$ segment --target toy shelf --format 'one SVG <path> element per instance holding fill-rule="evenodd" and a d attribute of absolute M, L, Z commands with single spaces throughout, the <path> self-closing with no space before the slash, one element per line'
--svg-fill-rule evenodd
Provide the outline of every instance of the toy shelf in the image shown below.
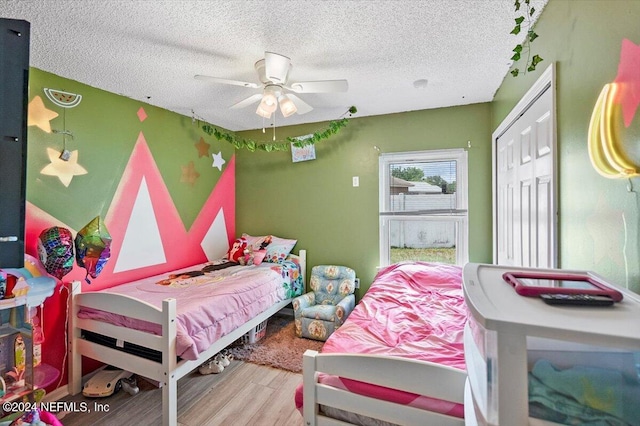
<path fill-rule="evenodd" d="M 2 310 L 22 306 L 27 304 L 27 296 L 25 295 L 26 296 L 15 297 L 7 299 L 0 299 L 0 310 Z"/>

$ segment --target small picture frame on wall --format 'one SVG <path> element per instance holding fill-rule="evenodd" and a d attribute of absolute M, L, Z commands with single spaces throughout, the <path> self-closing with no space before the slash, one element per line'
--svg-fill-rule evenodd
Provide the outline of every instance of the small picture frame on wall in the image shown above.
<path fill-rule="evenodd" d="M 291 146 L 292 158 L 292 162 L 296 162 L 307 161 L 316 159 L 315 146 L 314 144 L 309 144 L 302 147 L 296 147 L 292 141 Z M 295 138 L 297 141 L 302 141 L 309 138 L 313 136 L 311 134 Z"/>

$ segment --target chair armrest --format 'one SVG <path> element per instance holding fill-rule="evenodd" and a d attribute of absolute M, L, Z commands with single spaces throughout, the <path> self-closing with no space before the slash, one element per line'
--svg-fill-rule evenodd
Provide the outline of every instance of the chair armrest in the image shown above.
<path fill-rule="evenodd" d="M 315 305 L 315 292 L 309 292 L 297 297 L 292 300 L 292 304 L 294 312 L 294 317 L 298 319 L 301 315 L 302 310 L 310 306 Z"/>
<path fill-rule="evenodd" d="M 343 324 L 344 322 L 353 310 L 355 306 L 355 294 L 349 294 L 342 299 L 336 306 L 336 315 L 335 320 L 336 328 Z"/>

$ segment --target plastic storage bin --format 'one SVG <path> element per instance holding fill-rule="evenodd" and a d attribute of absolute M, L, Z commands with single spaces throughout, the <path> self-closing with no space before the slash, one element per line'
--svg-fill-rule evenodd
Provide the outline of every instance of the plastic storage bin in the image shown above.
<path fill-rule="evenodd" d="M 261 340 L 266 335 L 268 319 L 259 324 L 235 342 L 236 345 L 249 344 L 254 344 Z"/>
<path fill-rule="evenodd" d="M 629 398 L 640 400 L 640 378 L 640 328 L 636 326 L 640 317 L 640 296 L 623 289 L 624 299 L 613 306 L 601 307 L 549 306 L 537 297 L 522 297 L 502 279 L 503 272 L 526 269 L 492 265 L 466 264 L 463 275 L 465 298 L 471 314 L 465 330 L 465 358 L 467 366 L 469 391 L 465 400 L 465 422 L 469 425 L 542 425 L 563 423 L 552 419 L 555 413 L 535 395 L 553 380 L 562 390 L 561 395 L 551 398 L 556 402 L 564 395 L 580 392 L 591 399 L 583 405 L 622 415 L 629 425 L 640 425 L 640 416 L 632 417 L 638 404 L 629 403 Z M 601 380 L 610 380 L 610 398 L 603 393 L 605 383 Z M 628 383 L 634 387 L 629 394 Z M 535 374 L 530 374 L 536 365 Z M 614 407 L 621 407 L 617 413 Z"/>

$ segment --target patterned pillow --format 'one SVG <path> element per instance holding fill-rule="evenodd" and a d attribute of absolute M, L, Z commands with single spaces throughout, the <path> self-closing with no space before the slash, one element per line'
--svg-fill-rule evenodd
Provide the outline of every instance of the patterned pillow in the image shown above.
<path fill-rule="evenodd" d="M 252 249 L 253 251 L 257 251 L 265 247 L 261 247 L 263 244 L 266 248 L 270 241 L 270 236 L 253 236 L 243 233 L 242 236 L 247 242 L 247 247 Z"/>
<path fill-rule="evenodd" d="M 271 242 L 266 248 L 266 255 L 264 261 L 272 263 L 280 263 L 284 261 L 290 253 L 297 242 L 297 240 L 280 238 L 275 236 L 271 236 Z"/>

